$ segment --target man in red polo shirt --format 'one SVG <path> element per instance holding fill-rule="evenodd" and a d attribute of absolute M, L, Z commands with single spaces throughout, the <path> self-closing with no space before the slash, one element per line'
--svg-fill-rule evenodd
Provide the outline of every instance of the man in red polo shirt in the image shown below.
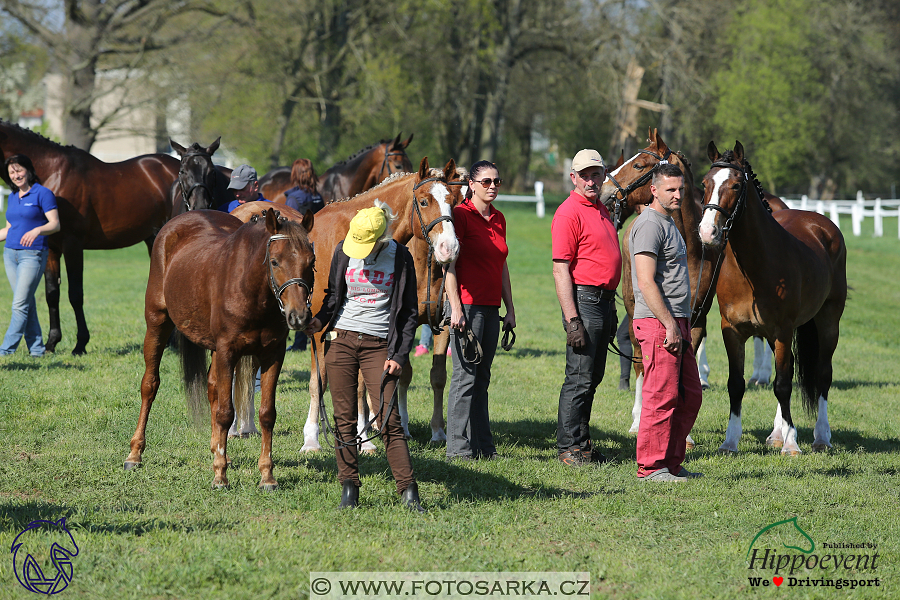
<path fill-rule="evenodd" d="M 555 213 L 551 227 L 553 273 L 567 338 L 565 380 L 560 391 L 557 438 L 559 460 L 569 466 L 579 466 L 592 462 L 602 462 L 607 459 L 592 445 L 588 423 L 595 392 L 604 375 L 608 341 L 617 324 L 615 312 L 615 292 L 621 276 L 622 261 L 617 232 L 606 207 L 598 201 L 599 188 L 605 177 L 605 164 L 596 150 L 585 149 L 578 152 L 573 159 L 570 177 L 575 188 Z"/>

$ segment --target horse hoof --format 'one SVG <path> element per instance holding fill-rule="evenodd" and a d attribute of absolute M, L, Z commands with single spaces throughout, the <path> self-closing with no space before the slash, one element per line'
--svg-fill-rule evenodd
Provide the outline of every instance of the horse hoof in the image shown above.
<path fill-rule="evenodd" d="M 230 489 L 230 485 L 226 482 L 225 483 L 221 482 L 216 482 L 215 480 L 212 484 L 212 488 L 214 491 L 221 490 L 226 490 Z"/>
<path fill-rule="evenodd" d="M 820 442 L 821 443 L 814 443 L 812 446 L 812 452 L 828 452 L 833 447 L 829 444 Z"/>
<path fill-rule="evenodd" d="M 783 440 L 779 438 L 767 437 L 766 442 L 766 446 L 773 448 L 783 448 Z"/>
<path fill-rule="evenodd" d="M 83 347 L 78 347 L 78 346 L 72 350 L 72 355 L 75 356 L 82 356 L 86 354 L 86 349 Z"/>
<path fill-rule="evenodd" d="M 307 438 L 304 444 L 301 449 L 301 453 L 310 452 L 317 452 L 322 449 L 317 439 L 311 439 Z"/>
<path fill-rule="evenodd" d="M 747 386 L 756 385 L 760 384 L 759 383 L 758 379 L 752 378 L 747 381 Z"/>
<path fill-rule="evenodd" d="M 690 450 L 694 449 L 695 445 L 693 441 L 687 440 L 686 443 L 686 450 Z"/>
<path fill-rule="evenodd" d="M 277 482 L 273 483 L 260 483 L 258 487 L 261 491 L 270 492 L 278 490 L 278 483 Z"/>
<path fill-rule="evenodd" d="M 129 461 L 125 461 L 124 466 L 124 470 L 128 471 L 131 470 L 142 467 L 142 463 L 140 462 Z"/>
<path fill-rule="evenodd" d="M 633 426 L 629 429 L 628 433 L 631 435 L 637 435 L 639 428 L 634 426 Z"/>
<path fill-rule="evenodd" d="M 718 455 L 731 456 L 735 456 L 737 453 L 737 451 L 725 448 L 720 447 L 717 451 Z"/>
<path fill-rule="evenodd" d="M 373 456 L 377 454 L 377 449 L 373 447 L 374 448 L 361 448 L 359 451 L 360 454 L 364 454 L 366 455 Z"/>

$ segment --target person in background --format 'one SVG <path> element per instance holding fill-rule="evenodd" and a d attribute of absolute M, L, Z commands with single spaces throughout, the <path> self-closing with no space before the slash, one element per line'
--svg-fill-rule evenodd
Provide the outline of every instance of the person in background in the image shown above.
<path fill-rule="evenodd" d="M 360 484 L 358 461 L 357 427 L 358 419 L 357 391 L 358 377 L 361 372 L 369 395 L 374 398 L 384 397 L 377 416 L 382 428 L 387 459 L 403 504 L 414 512 L 423 512 L 413 471 L 407 442 L 400 421 L 399 410 L 389 408 L 395 405 L 396 384 L 403 365 L 408 362 L 417 323 L 417 288 L 413 258 L 406 247 L 392 240 L 389 225 L 395 217 L 386 204 L 376 201 L 376 206 L 359 211 L 351 221 L 347 235 L 334 251 L 325 298 L 321 309 L 311 321 L 307 329 L 309 336 L 324 329 L 324 356 L 336 424 L 336 459 L 342 488 L 341 509 L 358 506 Z"/>
<path fill-rule="evenodd" d="M 421 356 L 430 352 L 433 345 L 433 333 L 429 325 L 422 325 L 420 334 L 419 343 L 416 347 L 414 352 L 414 356 L 417 357 Z"/>
<path fill-rule="evenodd" d="M 301 158 L 294 161 L 291 172 L 291 183 L 293 187 L 285 192 L 285 204 L 290 207 L 304 214 L 311 210 L 314 214 L 324 207 L 324 202 L 317 190 L 318 179 L 311 161 L 305 158 Z M 308 339 L 305 333 L 301 331 L 297 331 L 292 345 L 288 347 L 288 351 L 306 351 Z"/>
<path fill-rule="evenodd" d="M 615 292 L 621 276 L 622 266 L 618 234 L 607 208 L 598 199 L 599 188 L 606 175 L 603 159 L 596 150 L 585 149 L 578 152 L 573 159 L 570 178 L 575 189 L 556 211 L 551 225 L 553 274 L 566 336 L 565 378 L 559 396 L 557 439 L 558 460 L 568 466 L 576 467 L 605 462 L 606 458 L 591 441 L 589 420 L 596 389 L 604 377 L 608 343 L 617 325 L 615 310 Z"/>
<path fill-rule="evenodd" d="M 641 481 L 664 482 L 683 482 L 703 475 L 690 472 L 682 466 L 686 451 L 686 437 L 694 424 L 702 402 L 702 393 L 697 364 L 690 343 L 691 294 L 685 242 L 672 217 L 680 207 L 684 181 L 681 169 L 674 164 L 662 164 L 652 177 L 650 190 L 654 200 L 633 223 L 629 242 L 635 303 L 632 329 L 641 346 L 644 367 L 643 402 L 637 441 L 637 476 Z"/>
<path fill-rule="evenodd" d="M 0 232 L 0 241 L 5 240 L 4 255 L 5 270 L 13 292 L 11 321 L 0 348 L 0 355 L 9 355 L 14 353 L 23 337 L 32 357 L 42 357 L 45 351 L 36 305 L 35 294 L 46 267 L 48 254 L 47 237 L 61 230 L 56 199 L 52 192 L 40 184 L 31 160 L 25 155 L 17 154 L 9 157 L 4 163 L 13 192 L 9 197 L 6 215 L 7 224 Z"/>
<path fill-rule="evenodd" d="M 262 201 L 271 202 L 260 194 L 257 171 L 252 167 L 243 163 L 232 172 L 228 188 L 235 195 L 235 200 L 220 206 L 218 210 L 229 213 L 242 204 L 253 201 Z"/>
<path fill-rule="evenodd" d="M 492 206 L 502 182 L 495 164 L 487 161 L 478 161 L 469 170 L 468 189 L 465 201 L 453 209 L 454 226 L 460 243 L 460 252 L 456 260 L 449 265 L 445 278 L 450 311 L 451 340 L 453 367 L 448 399 L 447 438 L 446 455 L 448 459 L 470 460 L 474 458 L 494 460 L 499 458 L 490 429 L 488 390 L 491 376 L 491 367 L 499 339 L 500 327 L 499 309 L 502 300 L 507 314 L 502 318 L 504 329 L 512 329 L 516 325 L 509 273 L 507 264 L 506 223 L 503 214 Z M 462 350 L 470 334 L 479 341 L 483 352 L 480 361 L 470 361 L 474 356 Z"/>

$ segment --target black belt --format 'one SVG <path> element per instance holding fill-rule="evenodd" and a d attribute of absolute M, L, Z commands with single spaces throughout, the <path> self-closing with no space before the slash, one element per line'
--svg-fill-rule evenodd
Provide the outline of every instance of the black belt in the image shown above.
<path fill-rule="evenodd" d="M 575 287 L 576 291 L 585 291 L 599 294 L 600 300 L 613 300 L 615 297 L 615 290 L 611 290 L 605 289 L 599 286 L 586 285 L 576 284 Z"/>

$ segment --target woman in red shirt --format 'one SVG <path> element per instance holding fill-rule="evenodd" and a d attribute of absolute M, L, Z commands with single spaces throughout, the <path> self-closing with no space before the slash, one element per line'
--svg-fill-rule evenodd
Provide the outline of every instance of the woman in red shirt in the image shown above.
<path fill-rule="evenodd" d="M 460 244 L 459 257 L 449 266 L 446 277 L 446 289 L 451 311 L 451 334 L 453 369 L 448 401 L 448 437 L 446 451 L 448 459 L 470 460 L 474 458 L 498 459 L 490 429 L 488 399 L 491 366 L 498 342 L 500 329 L 499 307 L 502 301 L 506 308 L 506 315 L 503 319 L 504 328 L 515 328 L 515 314 L 507 265 L 506 223 L 503 215 L 492 206 L 502 182 L 495 164 L 480 160 L 470 168 L 466 200 L 453 210 L 454 225 Z M 472 357 L 463 351 L 468 329 L 479 340 L 483 353 L 481 361 L 469 362 Z"/>

